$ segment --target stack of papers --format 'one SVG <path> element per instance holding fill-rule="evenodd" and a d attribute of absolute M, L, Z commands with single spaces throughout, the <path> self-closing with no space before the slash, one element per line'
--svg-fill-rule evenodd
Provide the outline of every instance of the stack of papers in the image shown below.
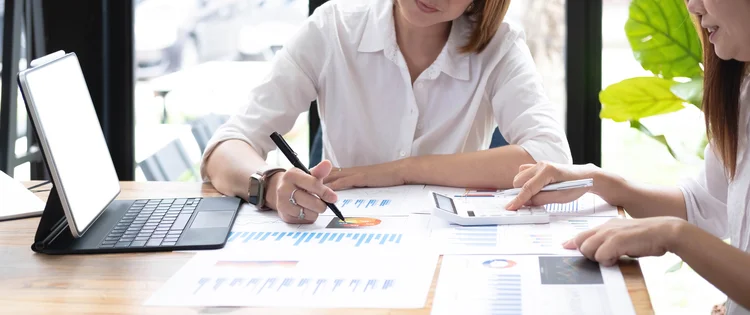
<path fill-rule="evenodd" d="M 552 214 L 551 224 L 539 224 L 465 227 L 451 224 L 430 214 L 433 204 L 428 192 L 433 191 L 468 199 L 497 192 L 492 191 L 414 185 L 400 187 L 346 190 L 338 192 L 338 206 L 348 221 L 343 223 L 328 210 L 312 224 L 286 224 L 272 211 L 260 211 L 247 204 L 239 213 L 224 249 L 215 251 L 201 251 L 146 302 L 150 305 L 198 306 L 251 306 L 329 308 L 423 308 L 432 283 L 438 256 L 444 255 L 437 290 L 433 302 L 433 314 L 632 314 L 633 310 L 619 267 L 604 268 L 582 256 L 579 252 L 562 249 L 562 243 L 580 233 L 600 225 L 618 215 L 616 207 L 609 205 L 596 195 L 587 194 L 572 203 L 545 205 Z"/>

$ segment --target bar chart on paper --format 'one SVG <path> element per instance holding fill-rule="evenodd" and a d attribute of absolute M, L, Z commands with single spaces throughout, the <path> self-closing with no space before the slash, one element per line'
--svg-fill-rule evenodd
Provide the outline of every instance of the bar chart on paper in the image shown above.
<path fill-rule="evenodd" d="M 256 277 L 201 277 L 194 285 L 193 295 L 210 294 L 232 294 L 241 293 L 249 297 L 262 298 L 269 295 L 300 295 L 314 297 L 323 297 L 335 295 L 382 295 L 394 290 L 396 279 L 360 278 L 333 278 L 282 276 L 273 276 L 269 277 L 260 276 Z"/>
<path fill-rule="evenodd" d="M 231 231 L 227 240 L 227 247 L 246 246 L 260 245 L 261 246 L 277 246 L 299 248 L 319 249 L 334 248 L 369 248 L 378 249 L 395 248 L 399 247 L 405 240 L 406 235 L 402 233 L 370 232 L 339 232 L 317 231 Z"/>
<path fill-rule="evenodd" d="M 544 314 L 576 315 L 583 314 L 612 315 L 630 315 L 635 314 L 621 273 L 617 267 L 602 267 L 582 256 L 492 255 L 449 255 L 443 257 L 438 281 L 433 302 L 432 315 L 455 314 L 497 314 L 501 315 Z"/>
<path fill-rule="evenodd" d="M 457 226 L 433 229 L 430 238 L 436 248 L 444 254 L 549 254 L 572 253 L 572 251 L 563 249 L 560 244 L 579 233 L 588 230 L 606 222 L 609 218 L 597 217 L 583 217 L 567 218 L 563 217 L 545 224 L 486 226 L 469 227 Z"/>
<path fill-rule="evenodd" d="M 559 216 L 583 216 L 612 217 L 618 216 L 617 207 L 608 204 L 600 197 L 591 193 L 587 193 L 578 199 L 568 203 L 560 203 L 548 204 L 543 207 L 552 215 Z"/>
<path fill-rule="evenodd" d="M 434 300 L 432 315 L 468 313 L 472 314 L 523 315 L 523 293 L 522 278 L 526 276 L 524 272 L 526 256 L 507 258 L 483 256 L 444 256 Z"/>
<path fill-rule="evenodd" d="M 408 185 L 404 186 L 379 188 L 360 188 L 340 191 L 336 191 L 338 198 L 336 205 L 345 216 L 394 216 L 407 215 L 418 210 L 427 203 L 425 196 L 422 192 L 424 185 Z M 325 212 L 324 215 L 334 215 L 330 212 Z"/>
<path fill-rule="evenodd" d="M 567 203 L 546 204 L 544 207 L 548 212 L 553 214 L 570 213 L 579 213 L 579 200 L 577 200 Z"/>
<path fill-rule="evenodd" d="M 378 200 L 380 199 L 345 199 L 340 202 L 340 208 L 347 209 L 352 207 L 355 208 L 368 208 L 381 207 L 385 207 L 391 204 L 392 200 L 386 199 Z"/>
<path fill-rule="evenodd" d="M 287 252 L 254 255 L 232 253 L 216 256 L 207 255 L 197 256 L 175 275 L 146 302 L 152 305 L 249 306 L 306 307 L 356 307 L 379 308 L 420 308 L 424 305 L 437 261 L 437 255 L 421 253 L 401 253 L 395 252 L 359 255 L 344 255 L 333 257 L 329 254 L 303 255 Z M 331 264 L 331 259 L 335 260 L 337 264 Z"/>

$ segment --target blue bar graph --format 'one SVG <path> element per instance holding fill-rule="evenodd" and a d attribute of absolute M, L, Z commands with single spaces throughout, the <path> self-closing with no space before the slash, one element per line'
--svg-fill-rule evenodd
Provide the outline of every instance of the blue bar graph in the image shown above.
<path fill-rule="evenodd" d="M 579 203 L 577 199 L 575 201 L 567 203 L 562 203 L 548 204 L 544 206 L 547 211 L 552 214 L 557 213 L 579 213 Z"/>
<path fill-rule="evenodd" d="M 492 314 L 509 315 L 522 314 L 522 300 L 521 275 L 517 274 L 494 274 L 488 278 L 486 283 L 487 291 L 489 297 L 486 301 L 484 308 Z"/>
<path fill-rule="evenodd" d="M 322 296 L 334 294 L 339 291 L 367 295 L 375 293 L 393 292 L 397 287 L 396 279 L 370 279 L 364 278 L 360 279 L 334 278 L 301 278 L 292 276 L 280 277 L 272 277 L 248 278 L 237 277 L 229 281 L 225 278 L 203 277 L 196 282 L 196 286 L 192 295 L 207 294 L 239 293 L 255 296 L 283 294 L 301 294 L 312 296 Z"/>
<path fill-rule="evenodd" d="M 392 200 L 386 199 L 344 199 L 336 204 L 341 208 L 365 208 L 363 209 L 372 208 L 386 207 L 391 204 Z"/>
<path fill-rule="evenodd" d="M 290 245 L 295 247 L 326 246 L 330 245 L 359 247 L 380 246 L 386 246 L 400 244 L 402 240 L 403 234 L 399 233 L 371 233 L 357 232 L 353 233 L 349 232 L 274 232 L 270 231 L 246 232 L 238 232 L 232 231 L 229 235 L 227 242 L 228 245 L 244 244 L 259 244 Z"/>
<path fill-rule="evenodd" d="M 490 247 L 494 247 L 498 246 L 498 226 L 477 226 L 475 227 L 454 227 L 446 240 L 453 245 L 468 246 Z"/>

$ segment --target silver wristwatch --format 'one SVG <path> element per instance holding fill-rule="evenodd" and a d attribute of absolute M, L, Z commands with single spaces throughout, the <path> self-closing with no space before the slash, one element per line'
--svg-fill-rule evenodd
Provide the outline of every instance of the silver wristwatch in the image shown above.
<path fill-rule="evenodd" d="M 268 179 L 273 175 L 278 172 L 285 171 L 284 168 L 273 167 L 259 170 L 256 173 L 252 174 L 249 180 L 248 196 L 247 201 L 255 206 L 259 209 L 265 209 L 266 200 L 265 197 L 267 190 L 268 183 Z"/>

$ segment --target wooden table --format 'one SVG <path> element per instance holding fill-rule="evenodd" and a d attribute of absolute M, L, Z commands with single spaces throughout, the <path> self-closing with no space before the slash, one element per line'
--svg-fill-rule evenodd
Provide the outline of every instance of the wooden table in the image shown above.
<path fill-rule="evenodd" d="M 30 248 L 38 222 L 38 217 L 20 220 L 0 222 L 0 314 L 222 314 L 429 314 L 437 279 L 439 267 L 435 270 L 435 276 L 425 308 L 414 310 L 362 309 L 340 309 L 334 310 L 312 309 L 281 309 L 259 308 L 220 307 L 189 308 L 147 307 L 141 304 L 192 257 L 193 253 L 175 252 L 135 254 L 110 254 L 54 256 L 34 253 Z M 211 185 L 197 183 L 122 182 L 121 199 L 206 196 L 219 196 Z M 652 306 L 639 265 L 636 261 L 620 263 L 631 299 L 638 314 L 653 314 Z M 37 193 L 41 198 L 46 199 L 47 191 Z M 45 185 L 34 190 L 47 190 L 51 185 Z M 27 187 L 39 182 L 27 182 Z"/>

